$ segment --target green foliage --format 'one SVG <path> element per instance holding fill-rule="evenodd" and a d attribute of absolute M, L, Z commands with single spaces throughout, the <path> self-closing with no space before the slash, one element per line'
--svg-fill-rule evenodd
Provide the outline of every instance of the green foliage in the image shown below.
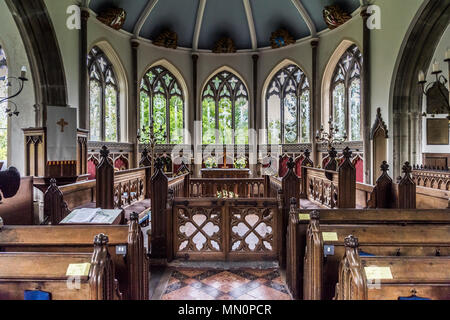
<path fill-rule="evenodd" d="M 203 100 L 202 107 L 202 144 L 214 144 L 216 141 L 215 133 L 216 129 L 215 113 L 215 103 L 213 99 L 208 97 Z"/>
<path fill-rule="evenodd" d="M 310 94 L 308 90 L 307 90 L 302 93 L 302 94 L 300 98 L 301 118 L 301 127 L 300 125 L 301 131 L 301 143 L 310 143 Z"/>
<path fill-rule="evenodd" d="M 118 140 L 117 112 L 117 100 L 118 98 L 116 89 L 112 85 L 107 85 L 105 89 L 105 140 L 108 142 L 117 142 Z"/>
<path fill-rule="evenodd" d="M 233 143 L 233 137 L 232 114 L 232 101 L 228 98 L 222 98 L 219 102 L 219 144 L 225 144 L 225 145 Z"/>
<path fill-rule="evenodd" d="M 167 132 L 166 121 L 166 108 L 167 102 L 165 96 L 161 94 L 156 94 L 153 98 L 153 118 L 154 132 L 156 140 L 158 144 L 162 144 L 166 143 Z"/>
<path fill-rule="evenodd" d="M 352 141 L 357 141 L 361 140 L 361 126 L 360 128 L 361 120 L 361 103 L 360 88 L 361 88 L 359 79 L 354 79 L 351 84 L 349 91 L 350 100 L 351 122 L 351 135 L 350 137 Z"/>
<path fill-rule="evenodd" d="M 92 79 L 90 82 L 90 141 L 101 141 L 101 101 L 102 97 L 100 83 Z"/>
<path fill-rule="evenodd" d="M 143 130 L 144 128 L 145 132 L 149 132 L 150 124 L 150 99 L 147 93 L 143 91 L 141 91 L 140 96 L 140 127 L 139 129 Z"/>
<path fill-rule="evenodd" d="M 249 106 L 247 98 L 240 98 L 236 101 L 235 110 L 235 144 L 240 145 L 245 145 L 249 143 L 249 138 L 248 134 L 249 126 Z"/>
<path fill-rule="evenodd" d="M 170 100 L 170 144 L 183 144 L 183 110 L 184 106 L 183 101 L 179 96 L 172 96 Z"/>

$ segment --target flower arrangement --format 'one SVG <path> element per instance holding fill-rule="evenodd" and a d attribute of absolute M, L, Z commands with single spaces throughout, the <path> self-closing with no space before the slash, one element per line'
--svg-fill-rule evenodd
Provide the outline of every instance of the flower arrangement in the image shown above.
<path fill-rule="evenodd" d="M 225 190 L 221 191 L 218 191 L 217 194 L 217 198 L 222 199 L 232 199 L 239 198 L 239 196 L 233 192 Z"/>
<path fill-rule="evenodd" d="M 209 169 L 213 168 L 217 168 L 217 162 L 215 158 L 211 157 L 205 160 L 205 167 Z"/>

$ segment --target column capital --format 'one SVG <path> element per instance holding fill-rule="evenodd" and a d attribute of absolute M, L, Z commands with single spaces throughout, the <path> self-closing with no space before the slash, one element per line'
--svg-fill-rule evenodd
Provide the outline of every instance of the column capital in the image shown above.
<path fill-rule="evenodd" d="M 317 48 L 319 44 L 320 40 L 319 42 L 319 38 L 315 38 L 311 40 L 311 45 L 313 48 Z"/>
<path fill-rule="evenodd" d="M 131 45 L 133 49 L 137 49 L 140 45 L 140 43 L 138 39 L 134 38 L 132 39 L 131 40 Z"/>
<path fill-rule="evenodd" d="M 90 13 L 88 9 L 86 8 L 81 8 L 81 19 L 85 21 L 87 21 L 89 19 L 90 15 Z"/>

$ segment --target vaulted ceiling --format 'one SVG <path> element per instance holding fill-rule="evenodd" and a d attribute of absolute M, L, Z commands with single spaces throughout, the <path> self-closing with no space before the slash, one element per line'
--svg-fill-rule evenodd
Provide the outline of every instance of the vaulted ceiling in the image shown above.
<path fill-rule="evenodd" d="M 298 40 L 317 33 L 327 28 L 323 18 L 323 8 L 328 5 L 337 4 L 348 13 L 354 12 L 360 5 L 360 0 L 131 0 L 91 0 L 89 6 L 94 12 L 99 13 L 108 8 L 112 7 L 123 8 L 127 13 L 127 18 L 123 27 L 125 31 L 136 34 L 152 41 L 162 30 L 169 29 L 175 31 L 178 35 L 178 46 L 196 49 L 212 49 L 216 41 L 223 36 L 231 37 L 234 41 L 237 49 L 255 49 L 269 46 L 271 33 L 282 27 L 288 30 L 294 38 Z"/>

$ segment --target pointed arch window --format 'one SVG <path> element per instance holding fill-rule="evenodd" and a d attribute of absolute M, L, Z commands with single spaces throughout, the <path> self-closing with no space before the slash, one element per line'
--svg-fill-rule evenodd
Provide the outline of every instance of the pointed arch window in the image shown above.
<path fill-rule="evenodd" d="M 269 85 L 266 97 L 266 126 L 268 134 L 268 144 L 279 144 L 310 143 L 310 121 L 311 117 L 310 98 L 310 87 L 308 79 L 302 70 L 297 65 L 290 65 L 278 71 L 272 79 Z"/>
<path fill-rule="evenodd" d="M 361 80 L 362 54 L 356 45 L 352 45 L 342 56 L 335 69 L 332 80 L 330 101 L 331 109 L 331 114 L 334 123 L 338 129 L 339 136 L 343 137 L 345 133 L 349 132 L 348 136 L 350 141 L 359 141 L 362 139 L 361 128 Z"/>
<path fill-rule="evenodd" d="M 116 142 L 120 141 L 120 126 L 119 89 L 114 67 L 100 48 L 94 46 L 88 56 L 89 80 L 90 130 L 90 141 L 96 141 Z"/>
<path fill-rule="evenodd" d="M 223 71 L 212 77 L 203 90 L 202 99 L 202 144 L 229 144 L 244 145 L 248 144 L 249 138 L 249 101 L 247 88 L 240 78 L 231 72 Z"/>
<path fill-rule="evenodd" d="M 165 68 L 161 66 L 155 66 L 149 70 L 141 81 L 140 92 L 140 121 L 141 127 L 147 132 L 149 132 L 152 120 L 156 140 L 158 144 L 180 144 L 184 143 L 184 105 L 185 105 L 183 92 L 179 82 L 173 74 Z"/>
<path fill-rule="evenodd" d="M 7 103 L 3 103 L 0 107 L 0 162 L 7 162 L 8 140 L 8 116 L 6 110 L 8 106 Z M 7 64 L 6 55 L 2 47 L 0 45 L 0 99 L 8 96 L 8 88 L 7 84 L 8 80 L 8 68 Z M 1 170 L 1 164 L 0 167 Z"/>

